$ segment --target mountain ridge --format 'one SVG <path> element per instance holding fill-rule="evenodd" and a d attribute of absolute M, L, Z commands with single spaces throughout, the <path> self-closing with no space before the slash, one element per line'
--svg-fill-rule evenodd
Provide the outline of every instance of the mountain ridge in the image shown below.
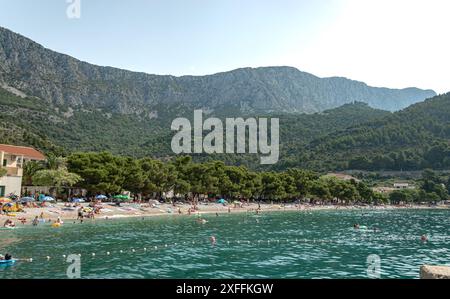
<path fill-rule="evenodd" d="M 204 108 L 215 111 L 229 109 L 235 113 L 259 113 L 286 112 L 313 113 L 335 108 L 347 103 L 358 101 L 365 102 L 375 108 L 393 111 L 401 109 L 435 95 L 434 91 L 415 88 L 397 89 L 370 87 L 366 83 L 341 77 L 320 78 L 292 67 L 283 66 L 279 67 L 244 68 L 203 76 L 183 75 L 185 76 L 158 75 L 130 71 L 109 66 L 98 66 L 46 48 L 30 39 L 0 26 L 0 82 L 27 94 L 38 97 L 51 104 L 73 107 L 95 108 L 117 113 L 138 115 L 153 113 L 159 104 L 176 104 L 181 103 L 192 109 Z"/>

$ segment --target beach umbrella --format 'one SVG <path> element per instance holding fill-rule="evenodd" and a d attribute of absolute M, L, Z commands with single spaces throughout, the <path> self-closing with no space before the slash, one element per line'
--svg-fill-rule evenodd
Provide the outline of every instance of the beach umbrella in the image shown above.
<path fill-rule="evenodd" d="M 72 202 L 77 203 L 83 203 L 86 201 L 84 199 L 80 198 L 74 198 L 73 197 Z"/>
<path fill-rule="evenodd" d="M 23 197 L 18 201 L 23 202 L 30 202 L 35 201 L 35 199 L 31 197 Z"/>
<path fill-rule="evenodd" d="M 107 199 L 108 197 L 104 195 L 98 195 L 97 194 L 96 199 L 104 200 L 102 199 Z"/>
<path fill-rule="evenodd" d="M 49 196 L 46 196 L 41 199 L 39 200 L 41 201 L 47 202 L 54 201 L 55 201 L 55 199 Z"/>
<path fill-rule="evenodd" d="M 12 201 L 11 199 L 7 198 L 0 198 L 0 203 L 8 203 Z"/>
<path fill-rule="evenodd" d="M 216 202 L 222 204 L 224 204 L 228 202 L 224 199 L 220 199 Z"/>
<path fill-rule="evenodd" d="M 131 199 L 126 195 L 115 195 L 117 196 L 113 196 L 113 199 L 127 200 Z"/>

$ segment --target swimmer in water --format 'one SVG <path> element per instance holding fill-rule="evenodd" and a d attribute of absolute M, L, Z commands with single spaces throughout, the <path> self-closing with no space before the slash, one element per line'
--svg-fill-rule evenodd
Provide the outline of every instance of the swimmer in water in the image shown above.
<path fill-rule="evenodd" d="M 208 221 L 206 219 L 198 218 L 197 217 L 197 222 L 201 224 L 206 224 Z"/>
<path fill-rule="evenodd" d="M 428 241 L 428 237 L 426 235 L 422 235 L 421 237 L 421 241 L 425 243 L 426 242 Z"/>
<path fill-rule="evenodd" d="M 211 236 L 210 239 L 211 245 L 214 245 L 212 246 L 216 245 L 216 240 L 215 236 Z"/>

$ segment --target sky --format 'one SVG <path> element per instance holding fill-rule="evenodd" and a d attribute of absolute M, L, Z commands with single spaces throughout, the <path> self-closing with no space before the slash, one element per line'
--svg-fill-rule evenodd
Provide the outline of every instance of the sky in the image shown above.
<path fill-rule="evenodd" d="M 110 66 L 155 74 L 188 75 L 205 75 L 245 67 L 278 66 L 292 66 L 320 77 L 340 76 L 364 82 L 372 86 L 396 88 L 416 87 L 434 90 L 439 93 L 450 92 L 450 58 L 449 19 L 450 1 L 446 0 L 129 0 L 0 0 L 0 25 L 25 36 L 51 49 L 97 65 Z"/>

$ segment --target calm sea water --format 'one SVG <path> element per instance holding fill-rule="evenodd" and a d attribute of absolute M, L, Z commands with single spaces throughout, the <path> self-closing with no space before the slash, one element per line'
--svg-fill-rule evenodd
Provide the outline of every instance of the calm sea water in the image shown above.
<path fill-rule="evenodd" d="M 98 220 L 94 223 L 66 224 L 58 230 L 47 226 L 19 228 L 15 230 L 0 230 L 0 253 L 10 252 L 17 257 L 33 257 L 33 262 L 20 262 L 10 267 L 0 266 L 0 278 L 67 278 L 66 270 L 69 265 L 62 255 L 81 254 L 81 278 L 367 278 L 368 256 L 374 254 L 380 257 L 381 278 L 418 278 L 421 264 L 450 264 L 450 210 L 390 210 L 386 211 L 329 211 L 269 213 L 260 215 L 247 214 L 215 215 L 205 216 L 209 223 L 199 224 L 191 217 L 155 217 L 106 221 Z M 353 230 L 354 222 L 367 226 L 368 230 Z M 422 234 L 427 234 L 431 240 L 426 243 L 419 241 Z M 213 247 L 209 239 L 214 234 L 218 243 Z M 375 233 L 371 228 L 375 226 L 381 230 Z"/>

